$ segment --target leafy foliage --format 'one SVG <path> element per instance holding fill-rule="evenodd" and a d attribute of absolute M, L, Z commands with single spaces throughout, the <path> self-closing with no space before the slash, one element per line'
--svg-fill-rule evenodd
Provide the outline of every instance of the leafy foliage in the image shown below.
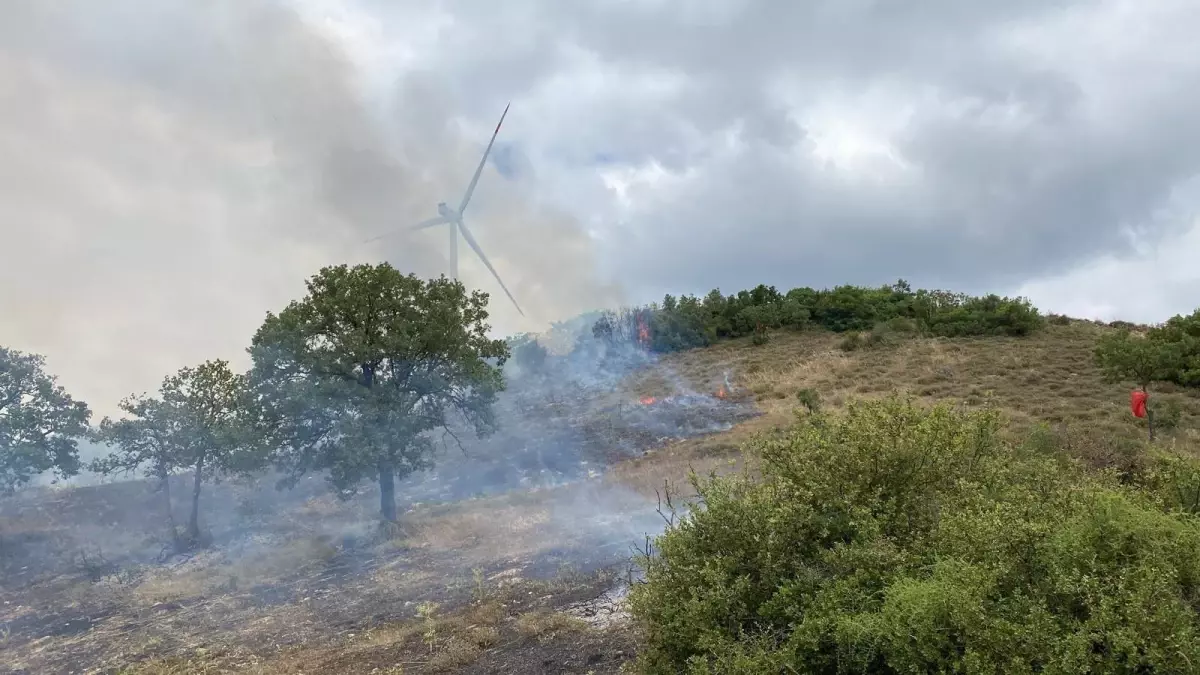
<path fill-rule="evenodd" d="M 960 412 L 944 405 L 925 410 L 904 399 L 852 404 L 844 417 L 804 414 L 787 433 L 758 440 L 751 448 L 760 460 L 760 477 L 693 478 L 700 504 L 656 542 L 657 552 L 643 559 L 648 577 L 631 592 L 631 607 L 647 638 L 639 663 L 647 673 L 812 672 L 816 673 L 1011 672 L 1191 672 L 1200 658 L 1200 519 L 1186 511 L 1197 507 L 1196 465 L 1163 464 L 1154 489 L 1122 487 L 1109 475 L 1084 472 L 1032 447 L 1005 442 L 995 411 Z"/>
<path fill-rule="evenodd" d="M 1144 388 L 1154 382 L 1171 380 L 1177 375 L 1180 361 L 1180 352 L 1177 345 L 1127 331 L 1103 334 L 1097 341 L 1095 359 L 1107 379 L 1114 382 L 1128 381 Z"/>
<path fill-rule="evenodd" d="M 77 439 L 86 436 L 91 412 L 84 402 L 74 400 L 57 382 L 55 377 L 44 371 L 44 357 L 0 347 L 0 493 L 9 492 L 28 484 L 38 474 L 53 469 L 60 478 L 78 474 L 79 466 Z"/>
<path fill-rule="evenodd" d="M 549 351 L 533 336 L 526 333 L 509 338 L 507 342 L 511 357 L 509 362 L 525 371 L 534 373 L 539 372 L 544 368 L 549 357 Z"/>
<path fill-rule="evenodd" d="M 811 413 L 816 413 L 820 412 L 821 406 L 821 402 L 819 392 L 811 388 L 804 388 L 797 391 L 796 396 L 799 403 L 807 410 Z"/>
<path fill-rule="evenodd" d="M 379 480 L 382 516 L 395 521 L 394 479 L 430 465 L 434 445 L 424 433 L 446 425 L 449 412 L 457 412 L 471 422 L 478 434 L 486 434 L 495 426 L 490 404 L 504 384 L 500 368 L 510 353 L 504 341 L 487 338 L 487 295 L 478 291 L 468 295 L 461 283 L 443 278 L 427 281 L 403 274 L 387 264 L 326 267 L 307 282 L 308 295 L 277 314 L 269 314 L 252 341 L 254 387 L 263 412 L 265 443 L 277 449 L 276 459 L 293 481 L 309 471 L 329 470 L 331 483 L 345 495 L 367 477 Z"/>
<path fill-rule="evenodd" d="M 173 416 L 171 408 L 158 398 L 142 395 L 128 397 L 120 402 L 119 407 L 128 417 L 115 420 L 105 417 L 94 433 L 95 440 L 110 446 L 113 452 L 92 462 L 91 469 L 97 473 L 106 474 L 143 472 L 146 476 L 157 478 L 165 484 L 170 475 L 184 466 L 182 453 L 177 450 L 185 434 L 179 419 Z"/>
<path fill-rule="evenodd" d="M 868 331 L 881 324 L 895 326 L 894 332 L 921 332 L 942 336 L 1003 335 L 1022 336 L 1038 329 L 1044 321 L 1035 308 L 1024 298 L 976 297 L 940 291 L 913 290 L 902 281 L 876 289 L 846 285 L 824 290 L 797 288 L 782 294 L 773 287 L 763 285 L 725 297 L 716 289 L 703 298 L 666 296 L 662 303 L 639 309 L 606 313 L 593 325 L 594 336 L 609 339 L 637 335 L 637 322 L 645 323 L 649 329 L 648 347 L 655 352 L 671 352 L 706 346 L 723 339 L 751 336 L 756 345 L 768 342 L 768 331 L 782 328 L 799 329 L 815 326 L 838 332 Z"/>
<path fill-rule="evenodd" d="M 1188 331 L 1188 320 L 1176 316 L 1167 325 L 1150 329 L 1145 335 L 1125 329 L 1103 335 L 1098 339 L 1094 352 L 1094 358 L 1108 380 L 1114 382 L 1131 382 L 1145 391 L 1155 382 L 1172 382 L 1185 385 L 1200 385 L 1200 379 L 1193 379 L 1191 368 L 1196 357 L 1192 355 L 1195 340 Z M 1153 428 L 1172 429 L 1178 426 L 1183 412 L 1173 399 L 1165 399 L 1161 405 L 1148 399 L 1146 422 L 1153 440 Z M 1200 322 L 1195 325 L 1200 330 Z"/>
<path fill-rule="evenodd" d="M 1200 387 L 1200 309 L 1191 314 L 1174 316 L 1163 325 L 1152 327 L 1142 334 L 1133 331 L 1134 326 L 1121 322 L 1111 324 L 1120 331 L 1102 337 L 1096 345 L 1095 358 L 1112 381 L 1131 381 L 1143 387 L 1155 382 L 1169 382 L 1188 387 Z"/>
<path fill-rule="evenodd" d="M 121 402 L 120 407 L 129 417 L 117 420 L 103 419 L 95 435 L 97 440 L 115 446 L 115 452 L 93 463 L 93 470 L 102 473 L 142 471 L 161 480 L 167 491 L 168 517 L 170 513 L 169 476 L 177 470 L 189 469 L 193 476 L 192 503 L 185 537 L 187 542 L 196 542 L 200 539 L 199 506 L 202 484 L 232 474 L 246 474 L 262 468 L 262 457 L 254 443 L 254 405 L 250 398 L 245 376 L 233 372 L 225 360 L 212 360 L 195 367 L 187 367 L 164 379 L 158 397 L 132 396 Z"/>

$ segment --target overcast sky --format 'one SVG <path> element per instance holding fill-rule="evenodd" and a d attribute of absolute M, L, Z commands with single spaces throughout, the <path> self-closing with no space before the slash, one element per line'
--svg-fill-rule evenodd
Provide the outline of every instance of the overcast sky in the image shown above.
<path fill-rule="evenodd" d="M 438 200 L 456 204 L 506 102 L 513 104 L 466 220 L 529 317 L 522 321 L 463 243 L 459 245 L 463 281 L 491 293 L 494 324 L 502 332 L 535 329 L 587 309 L 718 287 L 729 292 L 764 282 L 781 287 L 887 283 L 902 277 L 919 286 L 1028 295 L 1045 311 L 1156 322 L 1200 304 L 1200 49 L 1200 3 L 1193 0 L 814 0 L 799 2 L 732 0 L 445 0 L 109 0 L 13 0 L 0 7 L 0 344 L 44 354 L 66 385 L 104 413 L 123 395 L 154 388 L 166 372 L 209 358 L 244 359 L 243 349 L 266 313 L 303 294 L 303 280 L 325 264 L 385 260 L 426 277 L 446 270 L 444 231 L 405 233 L 367 245 L 362 240 L 432 215 Z"/>

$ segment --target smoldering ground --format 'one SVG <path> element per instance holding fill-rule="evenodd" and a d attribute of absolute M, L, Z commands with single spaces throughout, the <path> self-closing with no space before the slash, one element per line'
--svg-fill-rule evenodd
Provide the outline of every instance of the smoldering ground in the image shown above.
<path fill-rule="evenodd" d="M 474 168 L 491 127 L 459 123 L 454 99 L 435 81 L 412 73 L 396 84 L 389 107 L 371 111 L 360 102 L 354 66 L 325 34 L 275 2 L 250 0 L 89 3 L 20 1 L 6 5 L 0 31 L 0 226 L 5 240 L 0 248 L 0 344 L 47 355 L 50 371 L 102 416 L 124 395 L 153 389 L 171 371 L 212 357 L 238 360 L 263 314 L 303 295 L 303 280 L 323 265 L 386 258 L 402 270 L 430 277 L 445 270 L 445 236 L 432 231 L 361 244 L 370 236 L 422 219 L 439 199 L 454 204 Z M 634 350 L 566 355 L 538 373 L 517 373 L 497 405 L 501 431 L 489 439 L 444 445 L 435 471 L 408 477 L 397 489 L 406 528 L 399 538 L 381 538 L 374 529 L 378 496 L 368 487 L 344 503 L 332 495 L 322 476 L 310 476 L 292 491 L 275 492 L 272 477 L 205 487 L 200 508 L 214 546 L 186 556 L 170 556 L 163 493 L 148 481 L 33 489 L 2 503 L 4 598 L 0 627 L 7 667 L 26 672 L 66 672 L 115 667 L 148 654 L 176 654 L 207 644 L 253 654 L 288 644 L 334 640 L 374 622 L 411 616 L 423 599 L 453 600 L 478 572 L 493 587 L 519 577 L 601 568 L 628 557 L 630 546 L 663 526 L 647 496 L 596 476 L 611 462 L 642 453 L 673 437 L 721 429 L 748 412 L 711 399 L 707 383 L 667 406 L 644 406 L 620 384 L 631 370 L 653 366 Z M 485 271 L 463 250 L 463 281 L 492 294 L 493 325 L 502 333 L 536 328 L 584 309 L 615 305 L 620 295 L 593 276 L 591 243 L 578 224 L 532 199 L 532 174 L 505 178 L 489 167 L 472 202 L 468 223 L 530 318 L 522 324 Z M 184 519 L 185 476 L 172 478 L 177 523 Z"/>
<path fill-rule="evenodd" d="M 495 119 L 469 124 L 458 117 L 461 102 L 435 79 L 411 71 L 389 89 L 386 102 L 364 105 L 360 72 L 336 39 L 279 2 L 263 0 L 111 2 L 16 0 L 0 10 L 0 311 L 0 344 L 45 355 L 65 386 L 101 414 L 113 414 L 117 400 L 131 393 L 153 390 L 165 374 L 211 357 L 244 361 L 244 347 L 266 313 L 303 294 L 303 280 L 327 264 L 388 260 L 403 271 L 430 278 L 447 270 L 445 232 L 403 233 L 404 226 L 431 216 L 438 200 L 456 204 L 475 168 Z M 536 176 L 527 171 L 506 178 L 489 166 L 472 201 L 467 222 L 529 317 L 518 317 L 484 267 L 462 245 L 461 274 L 466 285 L 490 292 L 494 327 L 503 333 L 540 328 L 549 321 L 619 301 L 616 291 L 595 278 L 590 240 L 578 223 L 533 198 Z M 365 239 L 391 230 L 398 235 L 367 245 Z M 517 100 L 508 119 L 518 120 L 523 111 Z M 503 137 L 518 156 L 521 141 Z"/>
<path fill-rule="evenodd" d="M 396 485 L 403 532 L 384 536 L 377 530 L 378 492 L 372 485 L 343 501 L 333 494 L 322 475 L 309 476 L 292 490 L 276 491 L 273 476 L 204 487 L 201 523 L 213 542 L 209 548 L 176 556 L 169 547 L 163 494 L 152 481 L 127 481 L 87 487 L 27 490 L 2 506 L 5 584 L 12 600 L 0 610 L 11 652 L 27 670 L 111 666 L 150 654 L 174 654 L 199 643 L 256 655 L 271 645 L 334 641 L 373 625 L 412 617 L 422 601 L 455 604 L 483 587 L 523 593 L 528 580 L 575 579 L 551 593 L 562 606 L 596 624 L 615 617 L 612 599 L 587 600 L 619 586 L 635 548 L 665 527 L 654 496 L 609 477 L 607 467 L 683 438 L 719 431 L 755 414 L 753 405 L 715 395 L 726 383 L 725 373 L 688 381 L 632 343 L 593 341 L 588 330 L 572 351 L 530 364 L 515 359 L 505 368 L 509 385 L 495 405 L 498 432 L 481 440 L 452 424 L 461 445 L 449 438 L 441 448 L 435 469 L 410 476 Z M 187 475 L 173 477 L 174 522 L 182 523 L 188 506 Z M 630 382 L 649 373 L 658 384 L 652 400 Z"/>

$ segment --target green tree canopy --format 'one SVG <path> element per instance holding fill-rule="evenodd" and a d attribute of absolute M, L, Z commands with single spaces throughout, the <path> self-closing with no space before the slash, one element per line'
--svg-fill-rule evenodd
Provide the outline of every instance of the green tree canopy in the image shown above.
<path fill-rule="evenodd" d="M 388 521 L 396 520 L 394 479 L 430 465 L 434 448 L 424 432 L 446 426 L 448 413 L 458 412 L 473 424 L 478 435 L 494 429 L 491 405 L 503 384 L 501 367 L 510 354 L 505 342 L 487 337 L 487 295 L 478 291 L 468 294 L 461 283 L 443 278 L 423 281 L 385 264 L 326 267 L 307 282 L 307 295 L 277 314 L 269 314 L 252 341 L 253 376 L 266 421 L 267 442 L 276 450 L 276 458 L 292 482 L 309 471 L 328 470 L 331 483 L 343 494 L 370 477 L 380 484 L 381 516 Z"/>
<path fill-rule="evenodd" d="M 721 339 L 751 336 L 760 344 L 767 342 L 767 331 L 780 328 L 799 329 L 820 327 L 837 332 L 865 331 L 898 319 L 910 322 L 915 332 L 947 337 L 982 335 L 1025 336 L 1041 328 L 1045 321 L 1034 306 L 1025 298 L 1004 298 L 993 295 L 977 297 L 943 291 L 915 290 L 903 279 L 892 285 L 873 288 L 845 285 L 822 290 L 804 287 L 782 293 L 774 287 L 763 285 L 726 296 L 717 288 L 702 298 L 687 295 L 680 297 L 667 295 L 661 304 L 602 314 L 593 325 L 593 336 L 607 341 L 637 337 L 654 352 L 665 353 L 707 346 Z M 646 323 L 650 335 L 640 336 L 638 323 Z M 1200 358 L 1196 370 L 1200 374 Z"/>
<path fill-rule="evenodd" d="M 195 367 L 184 368 L 163 380 L 158 397 L 135 396 L 124 399 L 120 407 L 129 417 L 117 420 L 104 418 L 96 434 L 96 439 L 114 447 L 114 453 L 93 463 L 93 469 L 101 473 L 141 470 L 162 480 L 165 487 L 172 472 L 183 469 L 191 470 L 193 483 L 190 514 L 186 532 L 186 542 L 194 543 L 200 538 L 199 505 L 203 483 L 227 475 L 254 472 L 263 466 L 254 432 L 255 410 L 244 375 L 232 372 L 227 361 L 212 360 Z M 169 514 L 170 496 L 168 487 L 167 500 Z"/>
<path fill-rule="evenodd" d="M 1162 379 L 1190 387 L 1200 387 L 1200 309 L 1191 314 L 1174 316 L 1161 326 L 1148 330 L 1148 337 L 1151 341 L 1171 349 L 1173 361 L 1170 374 Z"/>
<path fill-rule="evenodd" d="M 84 402 L 74 400 L 57 382 L 55 377 L 44 371 L 44 357 L 0 347 L 0 492 L 10 492 L 25 485 L 40 473 L 53 469 L 60 478 L 78 474 L 79 466 L 77 439 L 87 435 L 91 412 Z"/>
<path fill-rule="evenodd" d="M 1127 331 L 1104 334 L 1097 342 L 1094 355 L 1107 380 L 1114 382 L 1130 382 L 1144 388 L 1154 382 L 1173 379 L 1178 370 L 1181 357 L 1180 349 L 1176 343 L 1154 339 Z"/>
<path fill-rule="evenodd" d="M 129 396 L 120 402 L 119 407 L 128 417 L 123 419 L 104 418 L 94 433 L 94 440 L 109 446 L 111 453 L 93 461 L 90 468 L 97 473 L 105 474 L 141 472 L 158 480 L 163 491 L 168 525 L 173 539 L 177 536 L 173 518 L 169 478 L 171 474 L 180 469 L 183 458 L 177 450 L 178 440 L 184 435 L 180 425 L 170 409 L 161 399 L 144 396 Z"/>

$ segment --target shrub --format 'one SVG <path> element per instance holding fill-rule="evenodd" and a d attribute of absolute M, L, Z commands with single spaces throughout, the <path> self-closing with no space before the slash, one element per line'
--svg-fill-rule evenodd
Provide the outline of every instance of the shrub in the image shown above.
<path fill-rule="evenodd" d="M 994 335 L 1023 336 L 1031 333 L 1040 328 L 1044 320 L 1028 300 L 1004 298 L 994 295 L 976 298 L 956 295 L 950 305 L 928 316 L 926 323 L 931 333 L 946 337 Z"/>
<path fill-rule="evenodd" d="M 889 321 L 879 323 L 866 335 L 865 344 L 869 347 L 877 347 L 891 345 L 911 336 L 918 330 L 913 320 L 902 317 L 897 317 Z"/>
<path fill-rule="evenodd" d="M 868 333 L 864 339 L 864 346 L 871 348 L 880 347 L 895 342 L 892 334 L 885 330 L 874 329 Z M 881 327 L 886 324 L 880 324 Z"/>
<path fill-rule="evenodd" d="M 899 316 L 891 319 L 884 324 L 891 332 L 902 335 L 910 335 L 919 333 L 921 329 L 920 325 L 914 319 L 904 316 Z"/>
<path fill-rule="evenodd" d="M 1153 422 L 1156 428 L 1163 430 L 1173 430 L 1178 428 L 1182 422 L 1183 412 L 1182 408 L 1178 400 L 1174 398 L 1162 397 L 1158 397 L 1157 402 L 1152 399 L 1151 404 L 1154 417 Z"/>
<path fill-rule="evenodd" d="M 863 347 L 865 343 L 861 333 L 857 332 L 852 332 L 846 334 L 838 344 L 838 348 L 842 351 L 849 352 L 857 351 Z"/>
<path fill-rule="evenodd" d="M 1200 458 L 1159 450 L 1150 459 L 1149 466 L 1140 477 L 1140 484 L 1157 498 L 1162 507 L 1168 510 L 1175 510 L 1195 515 L 1200 515 Z"/>
<path fill-rule="evenodd" d="M 1178 315 L 1171 318 L 1164 325 L 1152 328 L 1147 333 L 1146 337 L 1152 343 L 1160 346 L 1160 349 L 1172 355 L 1173 359 L 1168 366 L 1168 371 L 1162 379 L 1187 387 L 1200 387 L 1200 308 L 1188 316 Z"/>
<path fill-rule="evenodd" d="M 814 414 L 820 412 L 820 398 L 819 394 L 816 390 L 809 388 L 799 389 L 796 395 L 797 400 L 803 405 L 805 409 Z"/>
<path fill-rule="evenodd" d="M 1094 475 L 1032 449 L 1046 440 L 1014 445 L 1002 440 L 998 415 L 991 408 L 963 413 L 944 405 L 925 410 L 894 396 L 881 401 L 851 404 L 845 416 L 806 415 L 790 431 L 753 442 L 760 476 L 692 478 L 700 504 L 656 541 L 655 554 L 641 559 L 647 579 L 630 592 L 631 609 L 646 638 L 638 663 L 645 673 L 811 672 L 815 673 L 1014 672 L 1193 672 L 1200 659 L 1200 520 L 1177 509 L 1169 511 L 1148 491 L 1122 487 L 1106 474 Z"/>
<path fill-rule="evenodd" d="M 825 290 L 798 288 L 783 294 L 773 287 L 763 285 L 725 297 L 717 288 L 703 298 L 666 296 L 660 305 L 602 315 L 593 325 L 593 335 L 600 340 L 625 339 L 638 333 L 631 322 L 644 321 L 652 334 L 648 346 L 655 352 L 670 352 L 706 346 L 720 339 L 750 336 L 765 329 L 801 329 L 814 325 L 836 332 L 862 332 L 883 325 L 894 334 L 928 333 L 943 336 L 992 335 L 1024 336 L 1040 327 L 1044 321 L 1035 308 L 1024 298 L 976 297 L 939 291 L 912 290 L 903 280 L 891 286 L 872 288 L 845 285 Z"/>
<path fill-rule="evenodd" d="M 511 355 L 510 363 L 530 372 L 538 372 L 543 369 L 549 356 L 549 352 L 534 336 L 527 334 L 522 334 L 507 339 Z M 606 328 L 602 326 L 598 329 L 602 334 Z"/>

